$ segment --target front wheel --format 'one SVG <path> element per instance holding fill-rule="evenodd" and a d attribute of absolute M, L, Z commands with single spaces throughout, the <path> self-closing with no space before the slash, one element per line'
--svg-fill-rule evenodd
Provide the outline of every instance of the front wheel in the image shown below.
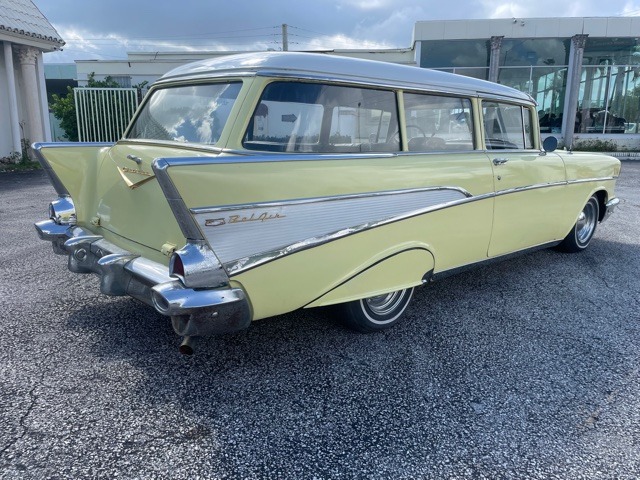
<path fill-rule="evenodd" d="M 346 325 L 355 330 L 362 332 L 371 332 L 389 328 L 396 324 L 407 307 L 411 299 L 414 288 L 410 288 L 389 293 L 349 302 L 342 305 L 344 320 Z"/>
<path fill-rule="evenodd" d="M 599 217 L 599 202 L 596 196 L 591 196 L 579 216 L 574 226 L 562 242 L 556 247 L 561 251 L 571 253 L 579 252 L 587 248 L 596 230 Z"/>

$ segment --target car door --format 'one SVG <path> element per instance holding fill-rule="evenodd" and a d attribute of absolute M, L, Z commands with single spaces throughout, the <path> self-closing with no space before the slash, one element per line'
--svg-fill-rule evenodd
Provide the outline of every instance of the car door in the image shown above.
<path fill-rule="evenodd" d="M 490 258 L 554 241 L 562 237 L 562 221 L 565 204 L 566 173 L 564 163 L 558 155 L 541 152 L 534 145 L 532 110 L 524 106 L 503 102 L 484 100 L 482 106 L 485 144 L 493 169 L 495 194 L 493 230 L 488 252 Z"/>

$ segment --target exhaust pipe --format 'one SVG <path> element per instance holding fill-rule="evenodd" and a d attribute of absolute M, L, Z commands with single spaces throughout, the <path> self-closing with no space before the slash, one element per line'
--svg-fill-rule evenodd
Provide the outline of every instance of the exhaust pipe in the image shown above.
<path fill-rule="evenodd" d="M 193 355 L 194 351 L 194 337 L 189 336 L 185 336 L 182 342 L 179 347 L 179 352 L 184 355 L 190 356 Z"/>

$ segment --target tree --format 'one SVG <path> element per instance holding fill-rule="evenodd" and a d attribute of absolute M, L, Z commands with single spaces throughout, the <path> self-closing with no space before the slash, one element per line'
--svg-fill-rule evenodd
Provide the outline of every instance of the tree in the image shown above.
<path fill-rule="evenodd" d="M 72 87 L 67 87 L 67 94 L 63 96 L 52 94 L 52 100 L 50 107 L 55 117 L 60 121 L 60 125 L 69 141 L 78 141 L 77 118 L 74 95 Z M 107 76 L 104 80 L 96 80 L 94 71 L 88 75 L 87 87 L 92 88 L 120 88 L 120 86 L 111 76 Z M 144 87 L 148 82 L 146 81 L 132 87 L 140 89 Z"/>

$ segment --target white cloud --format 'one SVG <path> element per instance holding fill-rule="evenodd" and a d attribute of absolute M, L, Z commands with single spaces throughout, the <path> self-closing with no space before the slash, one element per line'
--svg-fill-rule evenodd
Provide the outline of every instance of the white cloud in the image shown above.
<path fill-rule="evenodd" d="M 306 43 L 302 45 L 296 45 L 296 49 L 303 50 L 322 50 L 345 49 L 374 49 L 389 48 L 389 45 L 385 43 L 355 38 L 340 34 L 335 35 L 324 36 L 311 39 Z"/>
<path fill-rule="evenodd" d="M 347 7 L 356 8 L 362 10 L 374 10 L 381 9 L 394 6 L 398 4 L 398 1 L 388 0 L 343 0 L 339 6 L 341 9 L 345 4 Z"/>

